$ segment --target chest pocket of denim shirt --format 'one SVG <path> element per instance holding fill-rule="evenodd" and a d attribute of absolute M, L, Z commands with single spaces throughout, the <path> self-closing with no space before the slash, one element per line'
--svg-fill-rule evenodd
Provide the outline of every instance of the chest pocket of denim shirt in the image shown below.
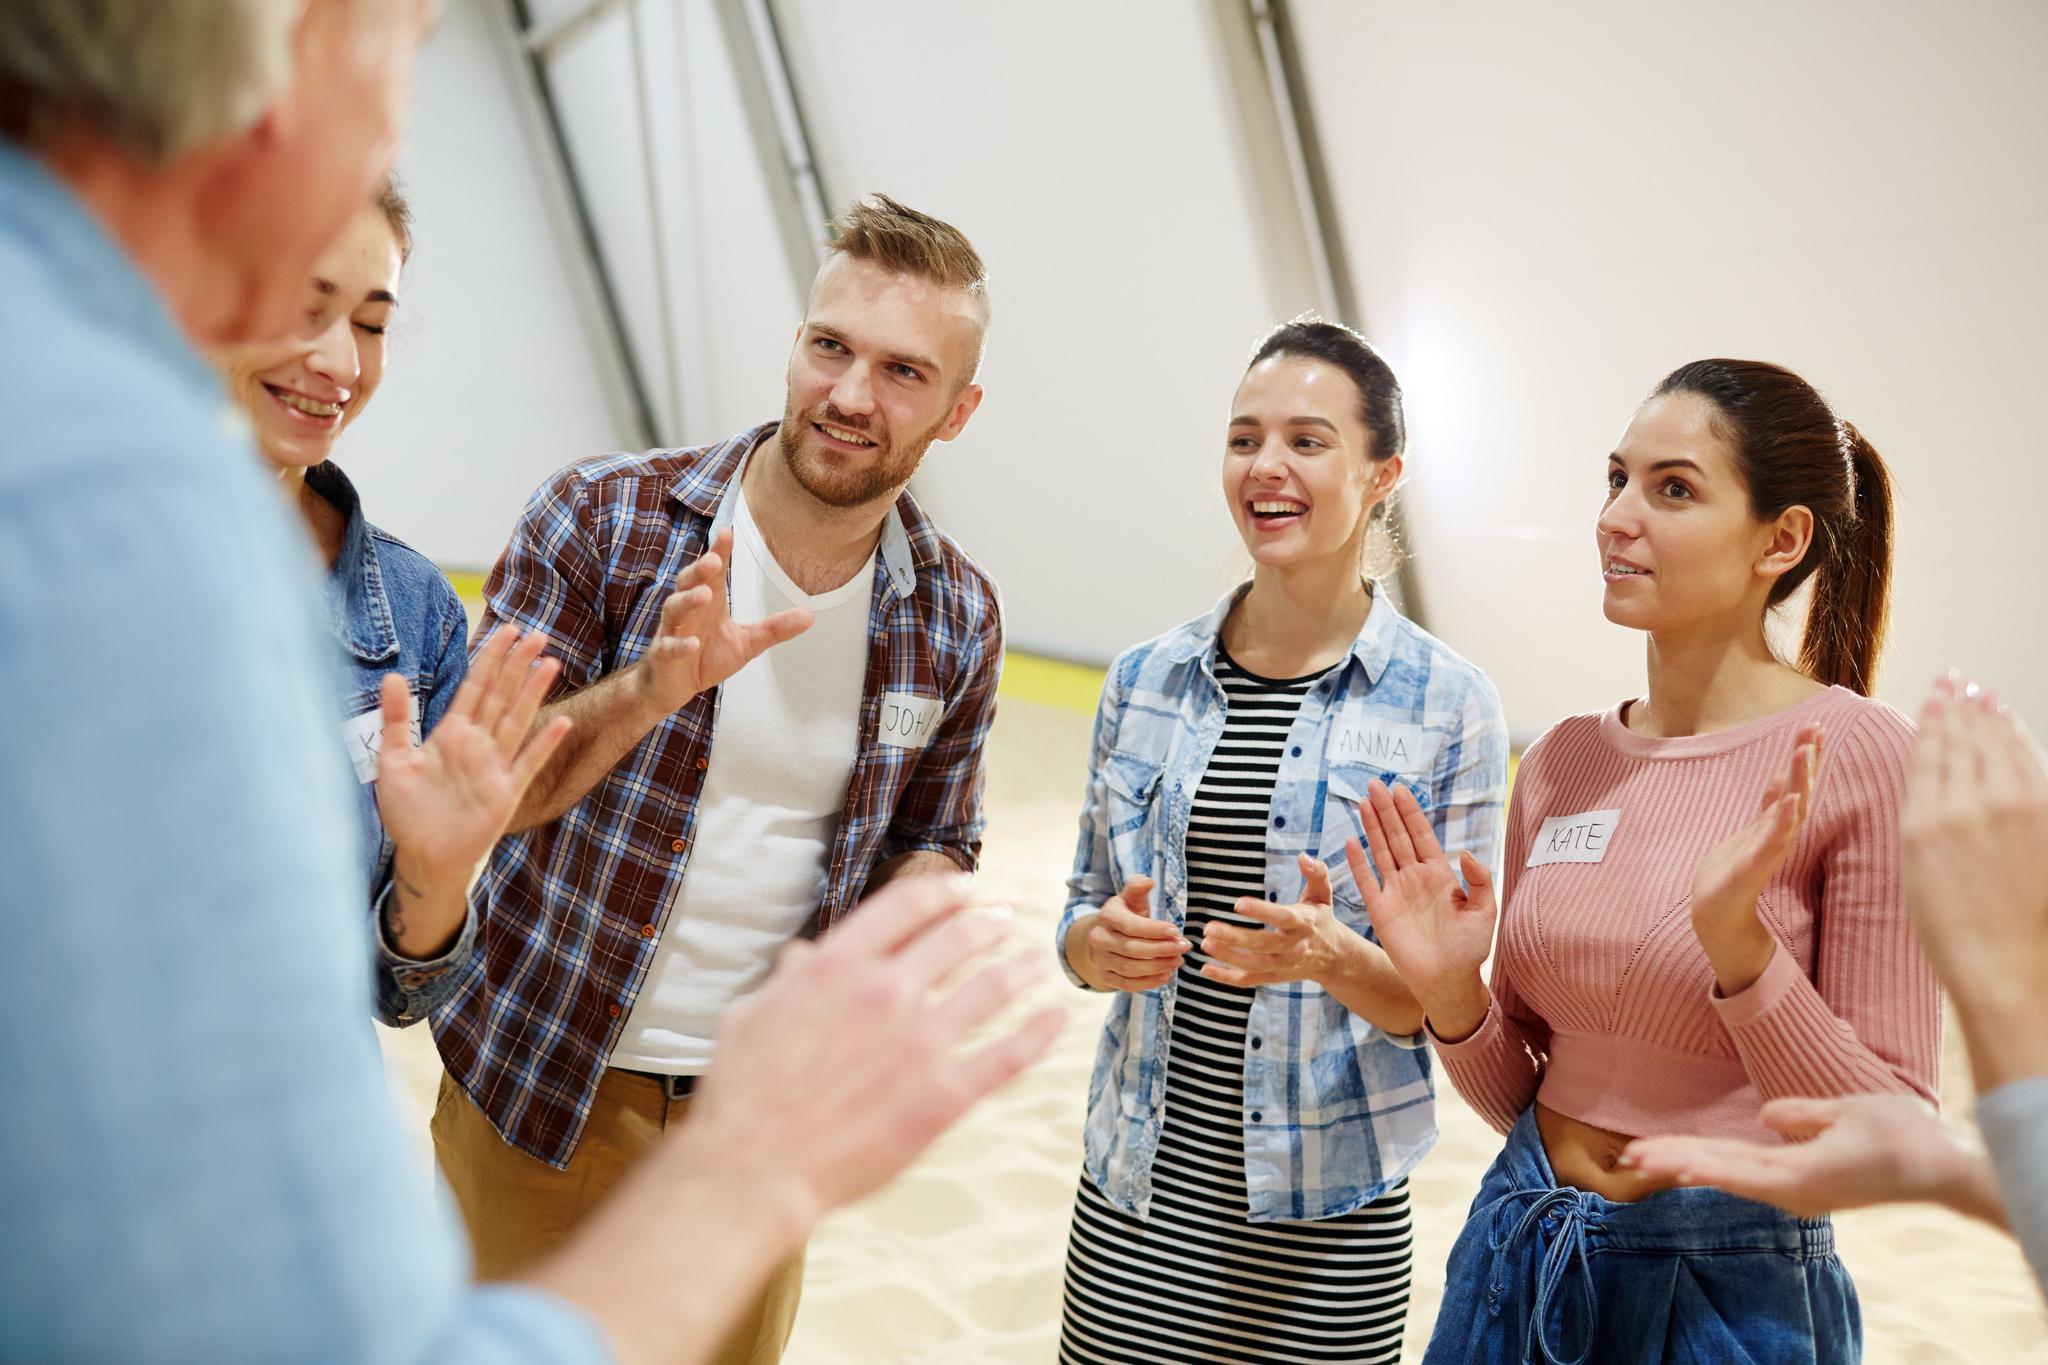
<path fill-rule="evenodd" d="M 1413 792 L 1426 817 L 1433 817 L 1434 806 L 1430 781 L 1424 778 L 1371 765 L 1334 764 L 1328 769 L 1321 853 L 1329 866 L 1333 897 L 1340 918 L 1362 930 L 1365 926 L 1363 903 L 1343 852 L 1346 840 L 1354 838 L 1367 845 L 1359 810 L 1368 804 L 1367 787 L 1375 779 L 1392 791 L 1397 785 Z"/>
<path fill-rule="evenodd" d="M 1119 887 L 1135 876 L 1156 876 L 1155 856 L 1158 839 L 1158 801 L 1163 762 L 1156 758 L 1114 751 L 1103 765 L 1105 816 L 1114 882 Z"/>

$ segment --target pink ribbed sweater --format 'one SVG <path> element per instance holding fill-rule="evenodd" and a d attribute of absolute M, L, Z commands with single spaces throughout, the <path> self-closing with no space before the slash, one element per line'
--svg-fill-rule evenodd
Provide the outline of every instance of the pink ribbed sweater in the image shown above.
<path fill-rule="evenodd" d="M 1836 687 L 1788 710 L 1726 732 L 1669 739 L 1635 736 L 1615 710 L 1564 720 L 1528 750 L 1519 768 L 1508 821 L 1502 917 L 1491 980 L 1493 1003 L 1480 1030 L 1457 1044 L 1434 1043 L 1459 1091 L 1497 1129 L 1505 1133 L 1534 1098 L 1556 1112 L 1627 1135 L 1674 1133 L 1770 1139 L 1757 1111 L 1771 1097 L 1888 1091 L 1937 1096 L 1941 1017 L 1940 989 L 1911 932 L 1900 889 L 1898 825 L 1912 726 L 1897 710 Z M 1744 992 L 1722 999 L 1690 924 L 1690 887 L 1698 859 L 1755 814 L 1768 780 L 1787 763 L 1797 727 L 1812 720 L 1827 730 L 1813 810 L 1790 859 L 1759 900 L 1778 947 L 1765 973 Z M 1598 855 L 1598 861 L 1529 861 L 1544 858 Z"/>

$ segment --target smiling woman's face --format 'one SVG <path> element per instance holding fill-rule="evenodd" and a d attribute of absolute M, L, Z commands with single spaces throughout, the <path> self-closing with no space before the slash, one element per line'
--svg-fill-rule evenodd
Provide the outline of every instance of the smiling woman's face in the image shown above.
<path fill-rule="evenodd" d="M 1227 432 L 1221 480 L 1225 501 L 1255 563 L 1276 568 L 1341 557 L 1349 564 L 1359 564 L 1367 517 L 1398 470 L 1372 458 L 1371 437 L 1361 416 L 1359 390 L 1345 371 L 1322 361 L 1283 353 L 1254 364 L 1238 387 Z"/>
<path fill-rule="evenodd" d="M 372 204 L 357 214 L 341 237 L 319 259 L 307 284 L 300 329 L 286 337 L 217 350 L 213 356 L 235 400 L 249 416 L 259 449 L 267 461 L 279 469 L 307 469 L 330 458 L 336 438 L 365 408 L 384 376 L 387 330 L 392 320 L 402 260 L 398 238 L 383 211 Z"/>

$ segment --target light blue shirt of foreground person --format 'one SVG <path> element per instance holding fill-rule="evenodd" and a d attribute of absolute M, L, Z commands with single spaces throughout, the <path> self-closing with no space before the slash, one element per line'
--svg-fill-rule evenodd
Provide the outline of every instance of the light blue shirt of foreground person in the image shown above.
<path fill-rule="evenodd" d="M 335 701 L 313 558 L 245 440 L 232 434 L 223 393 L 144 280 L 67 191 L 21 154 L 0 145 L 0 1294 L 0 1360 L 425 1362 L 605 1359 L 606 1348 L 588 1318 L 538 1291 L 471 1288 L 459 1234 L 397 1112 L 372 1033 L 357 813 L 334 728 Z"/>
<path fill-rule="evenodd" d="M 1410 788 L 1446 850 L 1469 850 L 1489 869 L 1497 865 L 1506 790 L 1507 732 L 1499 695 L 1482 672 L 1400 614 L 1378 590 L 1351 650 L 1310 688 L 1291 727 L 1274 782 L 1265 851 L 1266 899 L 1292 903 L 1305 889 L 1297 857 L 1306 852 L 1327 864 L 1337 918 L 1369 939 L 1374 935 L 1344 854 L 1345 840 L 1363 835 L 1357 809 L 1373 779 Z M 1363 1208 L 1413 1169 L 1436 1139 L 1430 1057 L 1423 1035 L 1388 1036 L 1312 982 L 1257 987 L 1248 1017 L 1244 1073 L 1244 1168 L 1251 1222 L 1325 1219 Z M 1195 797 L 1224 727 L 1227 706 L 1213 670 L 1219 633 L 1238 595 L 1234 590 L 1208 615 L 1124 652 L 1110 667 L 1095 724 L 1088 786 L 1067 905 L 1055 932 L 1054 949 L 1073 984 L 1085 985 L 1064 958 L 1064 940 L 1078 917 L 1101 906 L 1135 876 L 1154 877 L 1151 913 L 1178 926 L 1186 921 L 1188 826 Z M 1108 1199 L 1129 1212 L 1149 1215 L 1153 1166 L 1163 1130 L 1167 1063 L 1178 979 L 1150 992 L 1117 994 L 1110 1004 L 1090 1086 L 1084 1137 L 1084 1170 Z"/>

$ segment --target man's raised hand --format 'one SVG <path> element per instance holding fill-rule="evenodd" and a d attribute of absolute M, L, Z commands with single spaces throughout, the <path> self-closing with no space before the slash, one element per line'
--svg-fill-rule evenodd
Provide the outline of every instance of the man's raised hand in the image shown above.
<path fill-rule="evenodd" d="M 812 623 L 811 613 L 801 609 L 786 610 L 758 622 L 742 623 L 733 620 L 727 593 L 727 577 L 734 537 L 729 528 L 720 532 L 707 552 L 684 569 L 662 607 L 657 636 L 636 666 L 637 678 L 645 698 L 664 713 L 678 710 L 703 690 L 718 686 L 763 652 L 802 633 Z"/>
<path fill-rule="evenodd" d="M 733 1176 L 791 1193 L 805 1222 L 876 1189 L 895 1176 L 963 1113 L 1045 1053 L 1065 1016 L 1059 1008 L 1042 1009 L 963 1055 L 959 1049 L 968 1034 L 1015 1001 L 1041 969 L 1034 955 L 968 968 L 1002 941 L 1007 927 L 997 915 L 973 907 L 965 877 L 907 877 L 884 886 L 822 943 L 792 942 L 759 995 L 734 1012 L 724 1028 L 716 1064 L 701 1085 L 684 1132 L 701 1161 L 716 1161 Z"/>

